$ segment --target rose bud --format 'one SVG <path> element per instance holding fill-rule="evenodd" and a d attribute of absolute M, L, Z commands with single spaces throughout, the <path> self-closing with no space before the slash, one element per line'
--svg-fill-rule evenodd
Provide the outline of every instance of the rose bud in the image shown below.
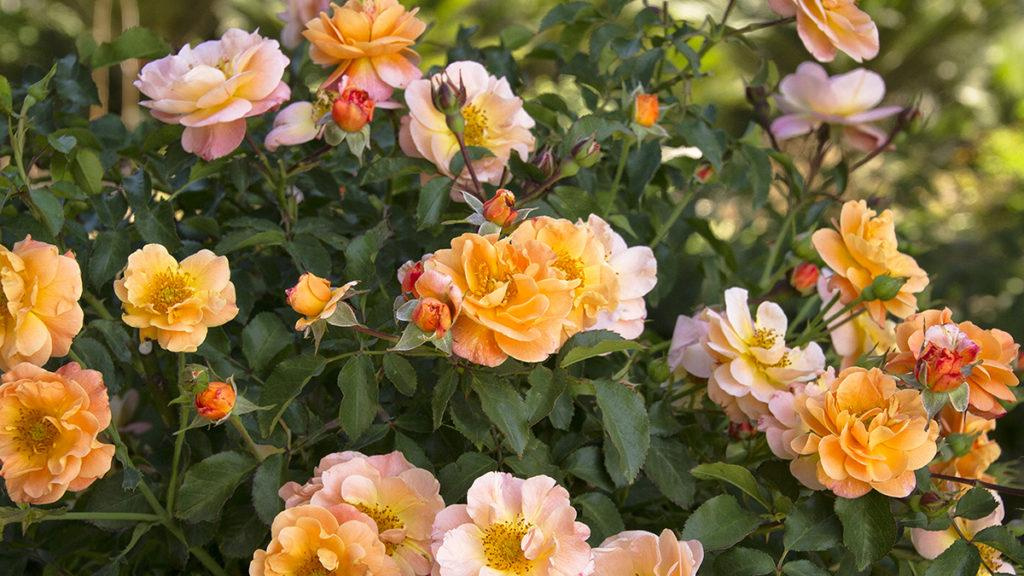
<path fill-rule="evenodd" d="M 981 352 L 981 347 L 975 342 L 954 323 L 930 326 L 925 332 L 922 351 L 915 366 L 914 374 L 919 382 L 935 392 L 946 392 L 954 390 L 964 383 Z"/>
<path fill-rule="evenodd" d="M 375 107 L 375 103 L 364 90 L 348 87 L 343 90 L 332 106 L 332 117 L 337 125 L 346 132 L 359 132 L 372 120 Z"/>
<path fill-rule="evenodd" d="M 483 206 L 483 215 L 485 219 L 492 223 L 502 227 L 507 226 L 514 222 L 517 216 L 517 212 L 515 209 L 515 197 L 513 193 L 506 189 L 499 189 L 493 197 L 485 202 Z"/>
<path fill-rule="evenodd" d="M 637 124 L 646 127 L 652 126 L 657 122 L 659 114 L 659 104 L 657 94 L 649 94 L 641 93 L 636 95 L 635 104 L 635 110 L 634 119 Z"/>
<path fill-rule="evenodd" d="M 329 281 L 307 272 L 301 275 L 295 286 L 286 290 L 286 301 L 293 310 L 306 317 L 317 317 L 322 313 L 332 297 L 331 285 Z"/>
<path fill-rule="evenodd" d="M 200 417 L 211 422 L 220 422 L 229 416 L 235 404 L 236 398 L 236 392 L 234 386 L 229 383 L 216 381 L 211 383 L 204 389 L 195 395 L 195 406 Z"/>
<path fill-rule="evenodd" d="M 448 306 L 444 303 L 434 298 L 427 297 L 421 300 L 413 312 L 411 320 L 420 329 L 427 333 L 432 333 L 437 337 L 443 337 L 450 328 L 452 324 L 451 312 Z"/>
<path fill-rule="evenodd" d="M 748 422 L 737 423 L 735 422 L 730 422 L 728 432 L 731 439 L 738 440 L 747 440 L 756 434 L 756 430 L 754 429 L 753 425 Z"/>
<path fill-rule="evenodd" d="M 894 299 L 899 293 L 901 289 L 908 279 L 907 277 L 897 277 L 886 275 L 882 275 L 877 278 L 861 292 L 861 299 L 865 302 L 869 302 L 877 300 L 882 301 L 888 301 Z"/>
<path fill-rule="evenodd" d="M 423 260 L 417 261 L 409 261 L 402 265 L 398 271 L 398 275 L 403 294 L 411 295 L 414 298 L 418 298 L 419 296 L 415 286 L 418 279 L 423 275 L 424 271 Z"/>
<path fill-rule="evenodd" d="M 713 166 L 705 163 L 698 166 L 694 173 L 694 177 L 699 183 L 704 184 L 711 180 L 715 173 Z"/>
<path fill-rule="evenodd" d="M 794 268 L 790 278 L 790 284 L 801 294 L 806 295 L 815 290 L 820 271 L 814 264 L 807 262 L 802 262 Z"/>

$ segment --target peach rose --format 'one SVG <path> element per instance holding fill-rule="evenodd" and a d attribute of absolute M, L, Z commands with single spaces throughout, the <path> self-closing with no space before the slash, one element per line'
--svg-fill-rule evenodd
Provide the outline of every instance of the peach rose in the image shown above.
<path fill-rule="evenodd" d="M 301 101 L 292 103 L 280 111 L 275 117 L 272 129 L 265 138 L 264 145 L 271 152 L 275 151 L 281 146 L 296 146 L 320 138 L 325 130 L 320 121 L 329 110 L 319 103 Z"/>
<path fill-rule="evenodd" d="M 364 576 L 399 576 L 399 571 L 394 562 L 387 556 L 384 544 L 379 540 L 372 526 L 358 520 L 339 518 L 330 510 L 316 506 L 305 505 L 283 510 L 274 520 L 271 529 L 271 541 L 266 550 L 260 549 L 255 552 L 249 567 L 249 576 L 307 576 L 313 574 L 358 574 Z"/>
<path fill-rule="evenodd" d="M 594 576 L 695 576 L 703 560 L 704 552 L 702 544 L 698 540 L 682 541 L 678 540 L 673 532 L 666 528 L 658 535 L 644 531 L 625 531 L 608 538 L 598 547 L 594 549 Z"/>
<path fill-rule="evenodd" d="M 359 282 L 351 281 L 337 288 L 333 288 L 330 281 L 308 272 L 301 275 L 295 286 L 286 290 L 286 301 L 291 308 L 303 317 L 297 320 L 295 327 L 296 331 L 305 331 L 318 321 L 325 321 L 333 315 L 350 289 Z"/>
<path fill-rule="evenodd" d="M 959 412 L 948 403 L 939 413 L 940 436 L 944 438 L 954 434 L 973 436 L 973 440 L 968 450 L 962 455 L 943 460 L 937 460 L 930 465 L 930 470 L 934 473 L 950 475 L 966 478 L 994 481 L 986 472 L 992 464 L 996 462 L 1002 453 L 998 443 L 990 438 L 988 433 L 995 430 L 997 421 L 984 417 L 975 415 L 969 412 Z M 943 487 L 948 491 L 958 491 L 963 488 L 963 484 L 949 483 Z M 939 483 L 944 481 L 932 480 Z"/>
<path fill-rule="evenodd" d="M 586 541 L 591 532 L 586 525 L 575 521 L 577 515 L 569 500 L 569 493 L 550 477 L 536 476 L 523 480 L 506 473 L 490 472 L 476 479 L 468 491 L 466 504 L 449 506 L 438 515 L 433 527 L 432 546 L 436 560 L 436 576 L 576 576 L 591 574 L 593 568 L 592 552 Z"/>
<path fill-rule="evenodd" d="M 813 62 L 805 62 L 798 66 L 796 73 L 788 75 L 780 82 L 777 102 L 784 115 L 772 122 L 771 131 L 777 139 L 782 140 L 811 133 L 821 124 L 833 124 L 842 127 L 843 135 L 853 148 L 866 152 L 870 152 L 882 146 L 888 135 L 871 123 L 899 114 L 901 108 L 897 106 L 877 107 L 885 95 L 885 83 L 879 74 L 863 69 L 857 69 L 847 73 L 830 77 L 822 66 Z"/>
<path fill-rule="evenodd" d="M 890 360 L 886 367 L 887 371 L 898 374 L 914 374 L 921 384 L 937 392 L 950 391 L 967 382 L 969 389 L 969 410 L 978 415 L 991 418 L 1003 415 L 1007 411 L 998 401 L 1015 402 L 1015 396 L 1011 389 L 1020 383 L 1012 366 L 1018 354 L 1019 346 L 1008 333 L 998 329 L 984 330 L 970 322 L 954 323 L 949 308 L 941 310 L 927 310 L 909 317 L 896 328 L 897 355 Z"/>
<path fill-rule="evenodd" d="M 711 355 L 706 346 L 709 324 L 708 317 L 709 309 L 703 308 L 692 317 L 684 315 L 678 316 L 674 329 L 667 360 L 671 370 L 676 371 L 682 369 L 695 377 L 705 379 L 710 378 L 715 366 L 715 360 Z"/>
<path fill-rule="evenodd" d="M 402 124 L 402 149 L 409 156 L 426 158 L 433 163 L 442 174 L 455 179 L 449 169 L 450 163 L 459 150 L 458 140 L 447 124 L 444 113 L 436 108 L 432 98 L 432 88 L 435 82 L 447 80 L 465 87 L 465 101 L 460 110 L 465 124 L 464 138 L 467 146 L 486 148 L 492 155 L 473 161 L 473 167 L 480 181 L 500 185 L 503 172 L 513 151 L 525 162 L 536 145 L 532 131 L 534 121 L 523 108 L 522 100 L 513 94 L 507 80 L 491 76 L 481 64 L 469 61 L 460 61 L 448 65 L 444 72 L 431 79 L 418 80 L 410 84 L 404 96 L 410 112 L 409 121 Z M 464 171 L 458 178 L 468 178 L 468 172 Z"/>
<path fill-rule="evenodd" d="M 290 60 L 280 51 L 278 41 L 265 39 L 257 33 L 250 33 L 237 29 L 230 29 L 218 40 L 204 42 L 192 48 L 186 44 L 179 52 L 149 63 L 143 67 L 134 85 L 151 100 L 140 102 L 160 121 L 186 127 L 182 136 L 182 148 L 208 161 L 225 156 L 240 146 L 246 131 L 246 118 L 261 114 L 278 106 L 290 97 L 290 88 L 281 80 Z"/>
<path fill-rule="evenodd" d="M 574 294 L 573 307 L 565 322 L 564 335 L 566 339 L 579 331 L 589 329 L 596 323 L 599 312 L 615 310 L 618 306 L 619 279 L 614 269 L 609 265 L 604 246 L 590 227 L 583 223 L 575 224 L 568 220 L 542 216 L 524 220 L 510 236 L 510 244 L 515 245 L 525 245 L 532 241 L 537 241 L 550 249 L 557 256 L 549 265 L 556 270 L 563 279 L 577 283 Z"/>
<path fill-rule="evenodd" d="M 654 289 L 657 283 L 657 261 L 651 249 L 646 246 L 628 246 L 622 237 L 604 220 L 596 215 L 591 214 L 585 224 L 596 236 L 604 247 L 606 259 L 618 278 L 617 306 L 610 310 L 603 309 L 597 311 L 597 321 L 589 328 L 595 330 L 611 330 L 626 339 L 636 339 L 643 333 L 647 312 L 644 297 Z"/>
<path fill-rule="evenodd" d="M 499 239 L 497 235 L 484 236 L 468 233 L 452 240 L 450 249 L 438 250 L 424 265 L 426 270 L 434 270 L 448 277 L 463 296 L 461 311 L 452 328 L 454 354 L 476 363 L 488 366 L 498 366 L 510 356 L 523 362 L 541 362 L 561 346 L 563 327 L 572 310 L 578 279 L 567 280 L 556 266 L 558 255 L 547 245 L 532 239 L 516 243 L 509 238 Z"/>
<path fill-rule="evenodd" d="M 914 547 L 921 556 L 930 560 L 935 559 L 962 537 L 972 541 L 976 535 L 986 528 L 1002 525 L 1005 514 L 1005 508 L 999 493 L 991 492 L 998 504 L 995 510 L 987 516 L 976 520 L 957 518 L 951 520 L 956 523 L 956 527 L 951 526 L 945 530 L 931 531 L 920 528 L 911 528 L 911 540 Z M 985 544 L 974 542 L 982 556 L 983 565 L 978 569 L 977 576 L 989 576 L 989 571 L 986 567 L 990 567 L 1000 574 L 1016 574 L 1014 567 L 1003 559 L 1001 552 Z"/>
<path fill-rule="evenodd" d="M 68 491 L 82 491 L 109 471 L 115 446 L 99 442 L 98 435 L 110 424 L 111 414 L 107 392 L 100 372 L 84 369 L 72 361 L 53 373 L 27 363 L 19 364 L 3 375 L 0 389 L 0 474 L 4 479 L 8 495 L 15 502 L 29 504 L 48 504 L 58 500 Z"/>
<path fill-rule="evenodd" d="M 769 0 L 770 7 L 779 15 L 785 17 L 796 17 L 798 34 L 808 51 L 820 62 L 831 62 L 835 57 L 837 50 L 842 51 L 858 62 L 874 58 L 879 53 L 879 40 L 877 27 L 868 15 L 857 7 L 856 0 Z"/>
<path fill-rule="evenodd" d="M 198 415 L 209 422 L 221 422 L 229 416 L 235 405 L 237 393 L 233 384 L 229 382 L 216 382 L 211 382 L 203 390 L 196 394 L 194 402 Z"/>
<path fill-rule="evenodd" d="M 756 420 L 767 411 L 767 404 L 776 393 L 790 390 L 793 385 L 815 379 L 825 368 L 825 359 L 821 348 L 813 342 L 802 348 L 790 348 L 785 343 L 788 321 L 781 307 L 771 302 L 763 302 L 758 306 L 756 318 L 751 316 L 748 304 L 748 292 L 740 288 L 731 288 L 725 291 L 725 308 L 723 312 L 707 311 L 708 329 L 705 346 L 715 365 L 708 382 L 708 396 L 725 409 L 733 421 Z"/>
<path fill-rule="evenodd" d="M 281 34 L 281 44 L 290 49 L 294 49 L 301 44 L 306 23 L 318 17 L 319 13 L 326 11 L 330 4 L 329 0 L 286 0 L 286 10 L 277 14 L 278 17 L 284 24 Z"/>
<path fill-rule="evenodd" d="M 209 328 L 225 324 L 237 315 L 235 288 L 231 281 L 228 259 L 204 249 L 178 263 L 161 244 L 148 244 L 129 256 L 127 265 L 114 282 L 114 289 L 123 306 L 122 319 L 126 324 L 139 330 L 142 341 L 156 340 L 162 348 L 174 352 L 195 352 L 205 339 Z"/>
<path fill-rule="evenodd" d="M 634 121 L 638 124 L 645 127 L 651 127 L 657 122 L 659 114 L 659 103 L 657 94 L 649 94 L 641 93 L 636 95 L 634 106 Z"/>
<path fill-rule="evenodd" d="M 489 222 L 503 228 L 512 224 L 516 220 L 518 213 L 515 208 L 516 200 L 515 195 L 507 189 L 502 188 L 496 191 L 495 195 L 483 204 L 482 215 Z"/>
<path fill-rule="evenodd" d="M 82 284 L 80 267 L 71 252 L 61 255 L 56 246 L 33 240 L 29 235 L 23 240 L 15 244 L 12 251 L 0 245 L 0 371 L 5 371 L 24 361 L 41 366 L 52 357 L 62 357 L 68 354 L 73 339 L 83 327 L 83 311 L 78 302 L 82 294 Z"/>
<path fill-rule="evenodd" d="M 823 229 L 813 232 L 812 242 L 817 252 L 833 272 L 829 285 L 830 289 L 838 289 L 841 293 L 840 301 L 845 304 L 854 300 L 879 277 L 887 276 L 907 279 L 894 298 L 867 302 L 863 304 L 878 326 L 885 326 L 887 313 L 903 319 L 917 311 L 916 294 L 924 290 L 929 282 L 926 272 L 919 267 L 913 258 L 899 251 L 892 212 L 888 209 L 879 214 L 867 206 L 865 200 L 845 202 L 836 229 Z"/>
<path fill-rule="evenodd" d="M 836 317 L 828 326 L 829 334 L 833 349 L 842 359 L 841 368 L 845 369 L 856 364 L 864 357 L 869 355 L 882 356 L 895 348 L 895 323 L 887 318 L 884 325 L 879 325 L 870 315 L 857 311 L 851 311 Z M 822 270 L 817 282 L 817 288 L 820 299 L 825 303 L 832 302 L 837 290 L 831 286 L 834 273 L 826 268 Z M 825 313 L 828 318 L 840 313 L 844 307 L 841 297 Z"/>
<path fill-rule="evenodd" d="M 408 11 L 396 0 L 349 0 L 342 6 L 331 3 L 330 14 L 321 11 L 318 17 L 307 22 L 303 34 L 310 42 L 310 56 L 313 62 L 325 67 L 336 67 L 323 86 L 332 86 L 343 76 L 348 76 L 352 85 L 366 91 L 374 101 L 381 102 L 389 99 L 394 89 L 404 88 L 422 76 L 419 66 L 419 56 L 411 47 L 426 28 L 426 24 L 416 17 L 419 8 Z"/>
<path fill-rule="evenodd" d="M 919 392 L 911 389 L 898 390 L 896 380 L 875 368 L 867 370 L 857 366 L 841 371 L 827 392 L 818 397 L 812 396 L 794 405 L 808 431 L 792 440 L 792 449 L 802 458 L 809 458 L 817 463 L 817 481 L 842 498 L 857 498 L 874 489 L 890 497 L 903 498 L 916 488 L 915 471 L 927 465 L 937 453 L 938 423 L 929 419 Z"/>
<path fill-rule="evenodd" d="M 345 87 L 334 101 L 331 112 L 332 118 L 339 128 L 346 132 L 352 133 L 361 131 L 366 125 L 372 121 L 375 107 L 375 101 L 371 99 L 366 91 L 351 87 Z"/>

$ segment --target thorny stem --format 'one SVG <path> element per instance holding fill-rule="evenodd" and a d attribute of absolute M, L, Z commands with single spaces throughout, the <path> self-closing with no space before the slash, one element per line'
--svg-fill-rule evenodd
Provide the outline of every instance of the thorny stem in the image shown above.
<path fill-rule="evenodd" d="M 262 453 L 237 414 L 232 413 L 229 417 L 229 421 L 242 438 L 247 448 L 257 460 L 261 462 L 267 458 L 268 454 Z"/>
<path fill-rule="evenodd" d="M 1009 487 L 977 479 L 965 478 L 956 476 L 937 473 L 931 473 L 932 478 L 954 482 L 976 487 L 980 486 L 988 489 L 1018 497 L 1024 497 L 1024 489 Z"/>
<path fill-rule="evenodd" d="M 170 481 L 167 492 L 167 509 L 173 512 L 177 488 L 178 472 L 181 455 L 186 434 L 185 432 L 188 425 L 189 407 L 188 402 L 182 402 L 179 412 L 179 428 L 175 439 L 175 443 L 172 461 Z M 179 392 L 184 395 L 185 391 L 184 381 L 186 354 L 181 352 L 177 358 L 177 377 L 179 385 Z"/>
<path fill-rule="evenodd" d="M 377 338 L 393 342 L 397 342 L 399 338 L 393 335 L 372 329 L 368 327 L 360 325 L 356 325 L 351 327 L 357 331 Z"/>
<path fill-rule="evenodd" d="M 474 190 L 477 197 L 484 201 L 486 197 L 484 190 L 479 181 L 474 168 L 472 164 L 468 149 L 465 143 L 464 135 L 459 133 L 453 132 L 459 145 L 460 152 L 464 161 L 466 171 L 468 171 L 474 185 Z"/>

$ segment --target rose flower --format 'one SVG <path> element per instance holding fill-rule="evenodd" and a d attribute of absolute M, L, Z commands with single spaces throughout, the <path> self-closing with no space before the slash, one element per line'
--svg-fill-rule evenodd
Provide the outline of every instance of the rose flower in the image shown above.
<path fill-rule="evenodd" d="M 929 419 L 919 392 L 911 389 L 897 389 L 896 379 L 875 368 L 869 370 L 853 367 L 842 371 L 826 392 L 819 396 L 809 396 L 794 406 L 808 431 L 792 440 L 792 449 L 801 456 L 797 459 L 810 458 L 817 461 L 817 481 L 842 498 L 857 498 L 874 489 L 890 497 L 905 497 L 916 488 L 915 471 L 927 465 L 937 453 L 938 423 Z"/>
<path fill-rule="evenodd" d="M 175 352 L 195 352 L 206 338 L 208 328 L 222 325 L 234 318 L 239 311 L 235 303 L 235 288 L 230 279 L 230 271 L 227 258 L 219 256 L 208 250 L 202 250 L 178 263 L 161 244 L 148 244 L 129 256 L 127 265 L 114 283 L 115 293 L 122 303 L 123 311 L 122 318 L 125 323 L 139 330 L 142 341 L 156 340 L 162 348 Z"/>
<path fill-rule="evenodd" d="M 4 478 L 8 495 L 15 502 L 29 504 L 47 504 L 57 501 L 68 491 L 82 491 L 109 471 L 115 446 L 99 442 L 98 435 L 110 424 L 111 414 L 107 392 L 100 373 L 94 370 L 84 370 L 73 361 L 52 373 L 27 363 L 19 364 L 3 375 L 0 389 L 0 475 Z"/>
<path fill-rule="evenodd" d="M 82 283 L 80 267 L 71 252 L 61 256 L 56 246 L 33 240 L 29 235 L 23 240 L 15 244 L 12 251 L 0 245 L 0 371 L 9 370 L 22 361 L 41 366 L 52 357 L 62 357 L 68 354 L 73 339 L 83 327 L 83 311 L 78 302 L 82 294 Z"/>
<path fill-rule="evenodd" d="M 842 51 L 858 62 L 874 58 L 879 53 L 879 39 L 877 27 L 868 15 L 857 7 L 856 0 L 768 0 L 769 6 L 779 15 L 785 17 L 796 17 L 798 34 L 807 50 L 820 62 L 830 62 L 835 58 L 837 51 Z"/>
<path fill-rule="evenodd" d="M 951 391 L 966 381 L 969 387 L 969 410 L 978 415 L 991 418 L 1003 415 L 1006 411 L 999 401 L 1013 402 L 1016 397 L 1011 389 L 1020 383 L 1013 370 L 1013 363 L 1017 356 L 1019 347 L 1008 333 L 998 329 L 984 330 L 970 322 L 954 323 L 949 308 L 941 310 L 927 310 L 909 317 L 896 328 L 898 354 L 890 360 L 886 367 L 888 372 L 900 374 L 913 373 L 921 384 L 937 392 Z"/>
<path fill-rule="evenodd" d="M 658 535 L 644 531 L 625 531 L 608 538 L 594 552 L 595 567 L 594 576 L 695 576 L 703 560 L 704 552 L 702 544 L 698 540 L 679 541 L 671 530 L 666 528 Z"/>

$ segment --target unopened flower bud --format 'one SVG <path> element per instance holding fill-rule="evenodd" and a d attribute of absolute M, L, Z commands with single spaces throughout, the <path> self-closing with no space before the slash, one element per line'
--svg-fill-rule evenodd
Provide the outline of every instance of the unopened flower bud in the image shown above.
<path fill-rule="evenodd" d="M 411 319 L 416 326 L 425 332 L 432 333 L 437 337 L 443 337 L 447 331 L 451 328 L 452 322 L 451 311 L 448 305 L 434 298 L 428 297 L 421 300 L 413 312 Z"/>
<path fill-rule="evenodd" d="M 417 261 L 408 261 L 399 268 L 398 273 L 398 277 L 401 284 L 402 292 L 415 298 L 419 296 L 415 287 L 417 280 L 423 275 L 424 271 L 423 260 Z"/>
<path fill-rule="evenodd" d="M 734 440 L 747 440 L 756 434 L 756 430 L 751 423 L 747 422 L 738 423 L 734 422 L 730 422 L 728 430 L 729 436 Z"/>
<path fill-rule="evenodd" d="M 807 261 L 814 261 L 819 258 L 818 254 L 811 240 L 812 234 L 807 232 L 797 235 L 792 244 L 791 248 L 794 254 L 801 259 Z"/>
<path fill-rule="evenodd" d="M 320 315 L 332 297 L 331 285 L 329 281 L 307 272 L 301 275 L 296 285 L 286 290 L 286 300 L 289 306 L 296 312 L 307 317 L 316 317 Z"/>
<path fill-rule="evenodd" d="M 573 160 L 582 168 L 589 168 L 595 166 L 600 160 L 602 156 L 601 148 L 594 137 L 590 137 L 580 141 L 573 147 L 572 152 Z"/>
<path fill-rule="evenodd" d="M 375 104 L 366 91 L 350 87 L 345 89 L 334 102 L 331 111 L 334 121 L 343 131 L 351 133 L 361 131 L 368 123 L 372 121 Z"/>
<path fill-rule="evenodd" d="M 805 296 L 815 290 L 820 271 L 818 267 L 811 263 L 807 262 L 802 262 L 794 268 L 790 277 L 790 284 L 799 292 Z"/>
<path fill-rule="evenodd" d="M 485 202 L 483 206 L 483 215 L 486 220 L 503 228 L 514 222 L 517 216 L 517 212 L 515 209 L 515 197 L 513 193 L 506 189 L 499 189 L 493 197 Z"/>
<path fill-rule="evenodd" d="M 637 124 L 646 127 L 652 126 L 657 122 L 659 114 L 659 104 L 657 94 L 652 94 L 640 93 L 636 95 L 635 102 L 634 119 Z"/>
<path fill-rule="evenodd" d="M 531 160 L 531 163 L 538 168 L 542 175 L 541 181 L 544 181 L 554 176 L 556 168 L 556 161 L 553 153 L 550 147 L 545 147 L 537 152 Z"/>
<path fill-rule="evenodd" d="M 694 177 L 699 183 L 704 184 L 711 180 L 715 173 L 715 171 L 712 165 L 705 163 L 698 166 L 694 173 Z"/>
<path fill-rule="evenodd" d="M 195 395 L 195 407 L 200 417 L 211 422 L 220 422 L 229 416 L 236 402 L 236 392 L 234 386 L 230 383 L 215 381 L 208 384 L 206 388 Z"/>
<path fill-rule="evenodd" d="M 462 134 L 465 130 L 465 122 L 461 111 L 467 100 L 466 88 L 460 77 L 458 85 L 444 73 L 432 78 L 431 87 L 431 96 L 434 107 L 445 116 L 446 124 L 451 131 L 456 134 Z"/>
<path fill-rule="evenodd" d="M 902 287 L 907 281 L 907 277 L 895 277 L 887 275 L 883 275 L 878 277 L 868 286 L 862 291 L 861 296 L 862 300 L 866 302 L 875 301 L 886 301 L 894 299 L 899 293 Z"/>

